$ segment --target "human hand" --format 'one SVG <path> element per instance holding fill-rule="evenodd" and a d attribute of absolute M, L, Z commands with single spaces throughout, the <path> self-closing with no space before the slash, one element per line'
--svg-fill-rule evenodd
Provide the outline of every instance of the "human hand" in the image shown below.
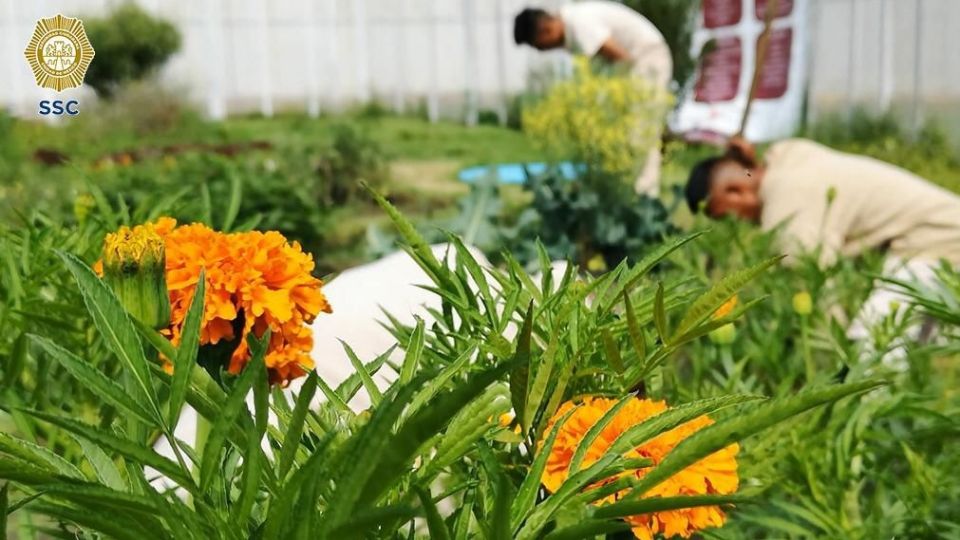
<path fill-rule="evenodd" d="M 751 166 L 756 165 L 756 150 L 753 144 L 743 137 L 739 135 L 733 135 L 727 142 L 727 153 L 730 155 L 741 159 Z"/>

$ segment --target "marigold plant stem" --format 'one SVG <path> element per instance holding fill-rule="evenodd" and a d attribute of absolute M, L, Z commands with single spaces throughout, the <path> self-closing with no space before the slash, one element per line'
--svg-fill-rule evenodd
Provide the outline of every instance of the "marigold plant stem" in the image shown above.
<path fill-rule="evenodd" d="M 808 384 L 813 380 L 815 373 L 815 368 L 810 350 L 808 332 L 808 318 L 804 315 L 801 319 L 801 341 L 806 372 L 806 380 Z"/>

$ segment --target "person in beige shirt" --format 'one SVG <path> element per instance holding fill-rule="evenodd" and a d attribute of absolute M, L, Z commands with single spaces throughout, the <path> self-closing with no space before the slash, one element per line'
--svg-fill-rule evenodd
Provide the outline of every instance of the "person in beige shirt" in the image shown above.
<path fill-rule="evenodd" d="M 734 138 L 724 155 L 702 161 L 693 168 L 685 192 L 688 205 L 693 212 L 702 210 L 711 217 L 731 215 L 757 223 L 766 231 L 781 227 L 782 250 L 790 257 L 805 253 L 816 255 L 822 266 L 829 266 L 840 257 L 851 257 L 872 249 L 885 251 L 887 258 L 884 271 L 887 276 L 929 284 L 935 279 L 933 269 L 942 260 L 960 268 L 960 196 L 898 167 L 872 158 L 841 152 L 809 140 L 791 139 L 772 144 L 762 162 L 757 159 L 755 148 L 744 139 Z M 879 285 L 847 331 L 855 339 L 868 337 L 872 326 L 891 313 L 891 305 L 906 304 L 904 297 Z"/>

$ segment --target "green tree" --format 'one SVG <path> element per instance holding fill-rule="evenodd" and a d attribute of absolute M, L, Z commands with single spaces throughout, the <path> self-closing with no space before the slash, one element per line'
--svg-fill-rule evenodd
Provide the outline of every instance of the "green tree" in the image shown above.
<path fill-rule="evenodd" d="M 153 16 L 134 4 L 125 2 L 106 17 L 85 19 L 85 28 L 96 55 L 84 79 L 101 97 L 109 97 L 125 82 L 144 78 L 164 64 L 170 56 L 179 50 L 182 41 L 180 33 L 172 23 Z"/>

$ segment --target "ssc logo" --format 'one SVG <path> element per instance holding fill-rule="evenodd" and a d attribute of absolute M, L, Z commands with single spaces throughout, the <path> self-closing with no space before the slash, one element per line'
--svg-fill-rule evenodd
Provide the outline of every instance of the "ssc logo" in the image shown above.
<path fill-rule="evenodd" d="M 51 18 L 39 19 L 28 46 L 24 53 L 39 86 L 60 91 L 81 86 L 87 69 L 95 54 L 79 19 L 66 17 L 59 14 Z"/>

